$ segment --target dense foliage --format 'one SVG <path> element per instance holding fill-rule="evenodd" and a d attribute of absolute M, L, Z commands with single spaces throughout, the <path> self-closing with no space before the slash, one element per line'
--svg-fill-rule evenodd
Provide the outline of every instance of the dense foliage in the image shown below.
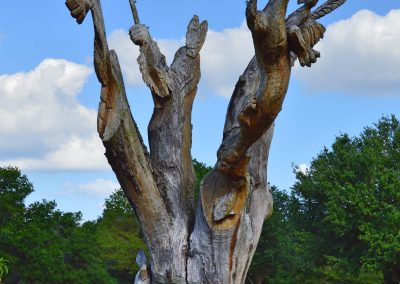
<path fill-rule="evenodd" d="M 310 167 L 305 173 L 296 169 L 297 180 L 290 194 L 273 189 L 275 212 L 270 221 L 266 222 L 250 274 L 253 282 L 262 283 L 268 279 L 268 283 L 400 283 L 400 122 L 393 116 L 382 118 L 372 127 L 365 128 L 360 137 L 351 138 L 345 134 L 339 135 L 330 149 L 325 148 L 311 163 Z"/>
<path fill-rule="evenodd" d="M 24 202 L 26 197 L 34 190 L 32 185 L 24 174 L 14 167 L 0 168 L 0 284 L 3 277 L 7 283 L 132 283 L 134 276 L 138 269 L 134 259 L 140 249 L 146 250 L 138 222 L 130 205 L 121 189 L 115 191 L 105 202 L 102 216 L 95 221 L 82 223 L 81 213 L 64 213 L 56 209 L 56 203 L 52 201 L 35 202 L 27 207 Z M 199 188 L 200 181 L 210 168 L 201 163 L 194 160 L 194 165 L 196 172 L 196 187 Z"/>
<path fill-rule="evenodd" d="M 1 219 L 0 234 L 0 254 L 7 262 L 9 272 L 4 279 L 6 283 L 115 283 L 107 272 L 99 258 L 99 249 L 96 245 L 94 223 L 86 223 L 80 226 L 81 218 L 81 213 L 64 213 L 56 209 L 56 203 L 47 201 L 36 202 L 28 206 L 24 206 L 24 199 L 33 191 L 33 187 L 26 177 L 17 168 L 0 168 L 0 213 Z"/>
<path fill-rule="evenodd" d="M 324 239 L 319 235 L 306 230 L 301 220 L 302 214 L 299 214 L 301 204 L 297 198 L 293 195 L 273 187 L 274 205 L 274 214 L 264 225 L 261 237 L 248 274 L 248 283 L 333 283 L 373 284 L 383 282 L 382 275 L 378 270 L 367 271 L 363 269 L 357 273 L 347 273 L 332 264 L 321 249 L 329 241 Z M 327 245 L 333 250 L 337 247 L 334 242 Z"/>
<path fill-rule="evenodd" d="M 274 202 L 274 214 L 264 227 L 249 273 L 248 283 L 389 283 L 400 283 L 400 122 L 394 116 L 380 119 L 376 125 L 366 128 L 359 137 L 350 137 L 345 134 L 338 136 L 330 149 L 325 148 L 311 163 L 310 168 L 305 172 L 295 169 L 297 180 L 290 193 L 272 187 Z M 55 202 L 45 200 L 26 206 L 24 200 L 33 190 L 31 183 L 17 168 L 0 168 L 0 276 L 8 283 L 131 283 L 138 268 L 135 263 L 135 257 L 139 249 L 145 249 L 143 238 L 132 208 L 121 190 L 116 190 L 105 202 L 103 214 L 97 221 L 82 223 L 81 213 L 64 213 L 57 210 Z M 197 194 L 201 180 L 210 168 L 194 159 Z"/>
<path fill-rule="evenodd" d="M 386 282 L 395 283 L 400 283 L 400 126 L 398 120 L 393 116 L 389 118 L 383 118 L 373 127 L 366 128 L 360 137 L 351 138 L 344 134 L 338 137 L 332 146 L 332 150 L 325 149 L 312 163 L 309 171 L 305 174 L 298 172 L 297 177 L 298 181 L 294 187 L 294 193 L 301 202 L 301 211 L 304 228 L 308 231 L 321 238 L 321 244 L 318 249 L 328 262 L 343 273 L 358 273 L 360 269 L 372 270 L 377 269 L 384 273 Z"/>

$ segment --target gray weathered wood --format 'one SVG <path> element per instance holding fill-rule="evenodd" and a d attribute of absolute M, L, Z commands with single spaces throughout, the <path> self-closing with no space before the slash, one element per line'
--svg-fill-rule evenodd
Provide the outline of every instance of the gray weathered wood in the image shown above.
<path fill-rule="evenodd" d="M 310 66 L 320 55 L 312 48 L 323 36 L 325 28 L 315 21 L 343 4 L 346 0 L 329 0 L 315 11 L 310 10 L 319 2 L 315 0 L 300 1 L 305 4 L 285 19 L 288 0 L 269 0 L 263 11 L 257 11 L 257 0 L 247 0 L 246 19 L 253 38 L 255 55 L 238 81 L 228 107 L 222 143 L 218 151 L 218 160 L 212 171 L 202 180 L 200 196 L 195 209 L 194 190 L 194 173 L 191 154 L 192 127 L 191 122 L 192 107 L 200 77 L 200 51 L 207 35 L 207 22 L 200 22 L 198 17 L 194 16 L 188 25 L 185 45 L 178 49 L 170 67 L 146 27 L 140 23 L 134 0 L 129 0 L 132 10 L 135 24 L 130 30 L 130 36 L 134 44 L 140 47 L 139 65 L 144 81 L 150 89 L 154 103 L 153 113 L 148 129 L 150 152 L 146 149 L 130 110 L 116 53 L 108 48 L 100 0 L 67 0 L 67 6 L 78 23 L 82 23 L 88 12 L 92 13 L 95 34 L 94 45 L 94 62 L 96 74 L 101 85 L 101 91 L 98 118 L 98 132 L 106 149 L 106 156 L 139 219 L 151 257 L 149 266 L 142 254 L 137 259 L 141 268 L 134 283 L 244 283 L 248 269 L 259 239 L 264 220 L 272 214 L 272 197 L 267 184 L 266 168 L 275 119 L 280 111 L 287 91 L 292 65 L 297 58 L 302 66 Z"/>

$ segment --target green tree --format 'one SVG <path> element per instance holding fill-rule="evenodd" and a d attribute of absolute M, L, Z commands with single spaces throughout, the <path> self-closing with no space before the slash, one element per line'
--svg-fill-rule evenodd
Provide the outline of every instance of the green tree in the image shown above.
<path fill-rule="evenodd" d="M 318 237 L 321 241 L 318 247 L 319 255 L 317 261 L 321 266 L 328 265 L 331 274 L 348 275 L 349 279 L 363 270 L 371 271 L 380 270 L 384 273 L 385 283 L 400 283 L 400 129 L 399 122 L 395 116 L 381 118 L 373 127 L 366 127 L 360 137 L 350 138 L 347 134 L 343 134 L 336 138 L 331 150 L 325 148 L 312 162 L 309 170 L 305 173 L 297 171 L 298 182 L 294 185 L 293 190 L 301 203 L 300 211 L 302 228 L 306 231 Z"/>
<path fill-rule="evenodd" d="M 15 237 L 23 226 L 24 220 L 25 206 L 24 202 L 26 197 L 33 192 L 33 187 L 26 176 L 21 173 L 16 167 L 0 167 L 0 255 L 9 261 L 8 266 L 12 273 L 7 276 L 8 279 L 10 275 L 15 274 L 14 265 L 18 259 L 13 245 L 16 241 Z"/>
<path fill-rule="evenodd" d="M 14 233 L 9 240 L 7 252 L 14 257 L 14 262 L 12 268 L 11 280 L 32 283 L 114 283 L 115 281 L 108 274 L 99 258 L 99 250 L 95 242 L 95 232 L 88 223 L 80 227 L 81 217 L 81 213 L 64 213 L 56 209 L 56 203 L 53 201 L 44 201 L 40 202 L 35 202 L 25 209 L 24 222 Z"/>
<path fill-rule="evenodd" d="M 135 273 L 139 270 L 134 260 L 137 254 L 140 249 L 146 250 L 146 246 L 141 233 L 139 224 L 129 203 L 122 190 L 118 188 L 105 202 L 105 207 L 102 215 L 96 223 L 96 241 L 99 247 L 100 257 L 110 274 L 118 280 L 118 283 L 132 283 Z"/>
<path fill-rule="evenodd" d="M 21 174 L 20 170 L 14 167 L 0 167 L 0 228 L 4 228 L 5 224 L 10 222 L 12 220 L 14 223 L 17 219 L 21 220 L 25 206 L 24 203 L 26 197 L 33 192 L 33 187 L 26 176 Z"/>
<path fill-rule="evenodd" d="M 27 207 L 23 204 L 25 197 L 33 191 L 33 187 L 25 176 L 15 168 L 0 168 L 0 218 L 6 214 L 7 218 L 2 218 L 2 223 L 0 227 L 0 254 L 7 259 L 10 272 L 4 280 L 8 283 L 115 283 L 105 269 L 99 257 L 99 253 L 95 241 L 94 227 L 89 224 L 81 225 L 81 213 L 64 213 L 56 209 L 56 203 L 52 201 L 35 202 Z"/>
<path fill-rule="evenodd" d="M 289 258 L 287 251 L 289 243 L 288 238 L 290 235 L 290 223 L 288 219 L 289 215 L 288 212 L 290 196 L 286 192 L 280 191 L 275 187 L 272 187 L 271 190 L 273 195 L 274 205 L 274 210 L 271 218 L 264 224 L 256 252 L 255 252 L 251 266 L 248 275 L 248 282 L 253 283 L 263 283 L 267 281 L 272 282 L 281 268 L 279 266 L 286 263 Z"/>
<path fill-rule="evenodd" d="M 200 184 L 205 175 L 211 171 L 213 167 L 209 166 L 208 166 L 204 163 L 200 162 L 195 159 L 193 159 L 193 163 L 195 174 L 196 179 L 195 188 L 195 200 L 197 200 L 200 188 Z"/>
<path fill-rule="evenodd" d="M 274 203 L 274 211 L 271 218 L 264 224 L 257 249 L 254 256 L 249 272 L 248 283 L 254 283 L 258 284 L 265 283 L 322 283 L 317 281 L 313 282 L 314 279 L 322 279 L 315 262 L 316 256 L 316 247 L 319 240 L 311 233 L 301 230 L 297 224 L 298 218 L 297 214 L 299 206 L 298 200 L 292 195 L 273 186 L 271 187 Z"/>
<path fill-rule="evenodd" d="M 8 261 L 2 257 L 0 259 L 0 283 L 2 283 L 2 279 L 4 275 L 5 276 L 8 272 L 8 268 L 7 263 Z"/>

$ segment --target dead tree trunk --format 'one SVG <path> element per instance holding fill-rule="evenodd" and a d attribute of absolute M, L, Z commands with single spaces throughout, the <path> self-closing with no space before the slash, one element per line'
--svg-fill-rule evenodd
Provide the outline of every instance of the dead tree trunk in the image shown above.
<path fill-rule="evenodd" d="M 304 6 L 285 19 L 288 0 L 269 0 L 263 11 L 257 11 L 257 0 L 247 0 L 246 15 L 248 26 L 252 33 L 256 53 L 237 83 L 228 108 L 222 143 L 218 151 L 218 160 L 214 168 L 202 182 L 199 201 L 194 201 L 194 174 L 191 155 L 191 111 L 200 78 L 200 51 L 206 38 L 207 24 L 194 16 L 188 26 L 185 45 L 176 52 L 173 63 L 169 66 L 146 27 L 140 24 L 134 2 L 130 0 L 136 23 L 130 30 L 131 39 L 140 49 L 139 65 L 144 81 L 150 88 L 154 103 L 154 110 L 148 129 L 150 152 L 146 149 L 130 110 L 116 53 L 108 48 L 100 0 L 66 0 L 73 17 L 81 24 L 88 11 L 92 12 L 95 33 L 94 50 L 94 63 L 97 76 L 101 84 L 101 95 L 98 117 L 98 131 L 105 147 L 108 160 L 139 219 L 151 257 L 149 270 L 144 264 L 137 278 L 137 283 L 244 283 L 250 263 L 258 242 L 264 220 L 272 213 L 272 198 L 267 185 L 266 171 L 269 149 L 273 133 L 273 123 L 281 108 L 288 86 L 292 63 L 297 57 L 302 65 L 311 65 L 320 54 L 311 48 L 323 36 L 324 28 L 314 21 L 334 6 L 342 5 L 345 0 L 330 0 L 312 14 L 309 10 L 316 4 L 316 0 L 306 0 Z"/>

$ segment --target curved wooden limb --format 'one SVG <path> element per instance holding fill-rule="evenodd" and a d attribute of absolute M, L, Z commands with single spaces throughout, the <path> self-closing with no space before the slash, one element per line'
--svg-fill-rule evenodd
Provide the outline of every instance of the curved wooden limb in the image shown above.
<path fill-rule="evenodd" d="M 140 54 L 138 61 L 144 82 L 148 85 L 152 92 L 155 105 L 158 108 L 162 108 L 166 98 L 170 97 L 170 91 L 171 79 L 169 74 L 169 68 L 166 62 L 165 56 L 161 52 L 156 42 L 151 37 L 148 28 L 144 25 L 140 24 L 136 24 L 130 28 L 129 32 L 132 42 L 140 47 Z"/>
<path fill-rule="evenodd" d="M 189 283 L 211 283 L 208 279 L 213 279 L 213 283 L 245 283 L 245 278 L 261 232 L 263 221 L 272 212 L 272 198 L 267 185 L 266 169 L 270 145 L 273 134 L 273 125 L 249 148 L 246 154 L 248 163 L 246 167 L 246 178 L 239 179 L 222 173 L 216 168 L 202 181 L 201 198 L 196 213 L 196 222 L 194 230 L 191 236 L 191 251 L 187 269 L 192 272 L 189 276 Z M 228 108 L 224 131 L 224 138 L 228 137 L 241 126 L 239 118 L 244 109 L 249 105 L 253 103 L 254 95 L 260 87 L 261 75 L 257 61 L 254 56 L 237 83 Z"/>
<path fill-rule="evenodd" d="M 166 241 L 159 246 L 159 250 L 170 257 L 175 254 L 172 261 L 152 263 L 152 274 L 156 282 L 171 281 L 184 281 L 186 272 L 186 260 L 189 246 L 188 239 L 194 220 L 194 173 L 191 154 L 191 141 L 192 133 L 191 116 L 193 101 L 197 92 L 197 88 L 200 78 L 200 57 L 199 52 L 204 42 L 207 30 L 207 22 L 200 23 L 196 15 L 189 24 L 186 39 L 186 44 L 176 52 L 172 66 L 168 67 L 164 58 L 154 40 L 152 40 L 147 28 L 142 25 L 136 25 L 131 28 L 130 33 L 132 41 L 139 46 L 141 54 L 138 60 L 143 78 L 152 91 L 155 104 L 153 114 L 148 129 L 148 133 L 150 148 L 150 157 L 154 179 L 171 220 L 171 230 L 164 235 Z M 162 95 L 168 91 L 168 95 Z M 166 253 L 167 249 L 172 251 Z"/>
<path fill-rule="evenodd" d="M 272 197 L 268 189 L 266 177 L 266 170 L 269 148 L 273 133 L 273 123 L 282 106 L 283 99 L 286 93 L 290 72 L 290 61 L 286 41 L 285 21 L 283 15 L 282 19 L 273 20 L 281 25 L 276 27 L 277 31 L 272 31 L 266 26 L 259 25 L 252 31 L 256 50 L 256 54 L 237 83 L 228 108 L 223 141 L 218 153 L 218 161 L 216 167 L 202 182 L 199 205 L 196 214 L 196 223 L 194 231 L 191 237 L 191 249 L 193 257 L 189 259 L 188 267 L 194 272 L 196 265 L 203 268 L 193 275 L 193 282 L 205 283 L 204 279 L 215 279 L 216 283 L 243 283 L 260 235 L 263 222 L 272 210 Z M 273 41 L 265 44 L 261 36 L 266 36 L 265 41 Z M 267 5 L 266 13 L 273 13 L 269 9 Z M 266 54 L 260 54 L 263 47 Z M 256 12 L 260 15 L 265 12 Z"/>
<path fill-rule="evenodd" d="M 119 182 L 138 217 L 151 255 L 151 266 L 154 271 L 162 271 L 166 273 L 170 270 L 172 275 L 185 275 L 185 264 L 182 255 L 184 251 L 175 249 L 187 241 L 187 233 L 185 234 L 185 227 L 179 221 L 175 222 L 166 202 L 158 188 L 150 159 L 130 110 L 126 95 L 121 71 L 116 53 L 108 50 L 103 18 L 99 1 L 95 0 L 97 4 L 92 7 L 92 11 L 95 33 L 95 58 L 94 62 L 97 76 L 102 85 L 98 117 L 98 131 L 106 150 L 106 156 Z M 168 262 L 163 258 L 167 255 L 172 257 L 173 261 Z M 170 231 L 179 233 L 183 236 L 168 235 Z"/>
<path fill-rule="evenodd" d="M 97 77 L 102 86 L 107 86 L 109 83 L 107 74 L 110 67 L 108 64 L 108 56 L 109 50 L 106 35 L 104 22 L 102 10 L 100 0 L 67 0 L 65 4 L 70 11 L 71 12 L 71 16 L 77 20 L 78 24 L 82 23 L 86 17 L 88 11 L 92 11 L 92 16 L 95 34 L 94 47 L 94 65 Z"/>
<path fill-rule="evenodd" d="M 208 222 L 211 226 L 216 220 L 215 216 L 217 207 L 217 203 L 220 208 L 229 207 L 220 203 L 221 200 L 228 200 L 230 195 L 235 208 L 235 216 L 227 209 L 222 213 L 217 213 L 223 217 L 229 217 L 226 222 L 221 222 L 222 218 L 218 221 L 219 225 L 229 226 L 236 222 L 244 205 L 247 201 L 251 186 L 251 180 L 254 179 L 252 172 L 249 172 L 249 164 L 254 156 L 248 150 L 243 156 L 242 164 L 234 164 L 230 171 L 227 172 L 221 171 L 218 164 L 213 178 L 208 177 L 203 183 L 205 190 L 201 193 L 203 204 L 208 200 L 212 199 L 209 205 L 205 205 L 208 218 Z M 235 89 L 228 108 L 224 131 L 224 139 L 223 143 L 227 143 L 227 138 L 236 136 L 242 128 L 242 124 L 241 120 L 242 114 L 246 109 L 254 103 L 254 95 L 259 88 L 261 80 L 261 74 L 255 56 L 251 61 L 236 85 Z M 216 179 L 221 181 L 226 180 L 226 186 L 215 186 L 215 182 L 211 179 Z M 211 186 L 220 188 L 218 189 L 206 189 Z M 223 144 L 221 147 L 231 147 L 231 145 Z M 253 145 L 247 149 L 255 149 Z M 264 172 L 266 166 L 260 170 Z M 257 156 L 263 157 L 263 153 Z M 227 148 L 228 151 L 233 149 Z M 227 188 L 224 192 L 223 188 Z M 249 137 L 242 137 L 244 139 Z"/>
<path fill-rule="evenodd" d="M 94 65 L 96 74 L 98 79 L 102 86 L 106 86 L 110 85 L 109 78 L 108 74 L 111 67 L 109 64 L 109 50 L 106 33 L 103 15 L 101 4 L 100 0 L 89 0 L 93 3 L 91 9 L 95 35 L 94 40 Z"/>
<path fill-rule="evenodd" d="M 131 114 L 124 88 L 121 72 L 115 52 L 111 51 L 109 56 L 112 69 L 111 78 L 112 93 L 108 92 L 111 103 L 114 107 L 106 110 L 109 112 L 103 137 L 103 143 L 106 149 L 106 156 L 118 179 L 120 184 L 138 216 L 151 257 L 151 273 L 153 277 L 165 277 L 169 276 L 175 279 L 185 279 L 185 265 L 184 256 L 188 233 L 187 222 L 181 214 L 174 214 L 181 211 L 181 203 L 175 201 L 180 197 L 172 194 L 176 193 L 173 187 L 163 188 L 159 182 L 160 173 L 152 167 L 152 163 L 140 135 L 139 131 Z M 161 176 L 175 182 L 166 170 Z M 172 191 L 166 193 L 165 188 Z M 170 260 L 165 260 L 166 255 Z"/>
<path fill-rule="evenodd" d="M 217 225 L 210 225 L 206 215 L 204 203 L 198 206 L 196 214 L 196 224 L 190 240 L 191 246 L 190 257 L 188 263 L 188 271 L 192 271 L 188 276 L 189 283 L 245 283 L 246 276 L 261 233 L 263 223 L 266 217 L 270 216 L 272 209 L 272 196 L 267 185 L 266 178 L 266 166 L 270 144 L 273 133 L 273 128 L 270 128 L 249 150 L 249 154 L 251 158 L 248 169 L 250 178 L 249 189 L 249 193 L 242 210 L 232 215 L 228 215 L 225 219 L 215 222 Z M 205 180 L 202 187 L 203 192 L 205 184 Z"/>
<path fill-rule="evenodd" d="M 259 139 L 273 123 L 281 108 L 288 86 L 291 68 L 287 39 L 284 13 L 287 7 L 287 1 L 270 1 L 263 11 L 255 11 L 256 0 L 252 0 L 247 3 L 246 15 L 249 27 L 252 33 L 258 67 L 260 74 L 260 81 L 259 86 L 245 107 L 241 108 L 241 113 L 235 113 L 238 123 L 237 127 L 225 132 L 223 141 L 218 151 L 218 158 L 217 167 L 220 172 L 232 177 L 243 178 L 246 176 L 248 162 L 247 151 L 255 141 Z"/>
<path fill-rule="evenodd" d="M 192 127 L 191 120 L 193 103 L 197 92 L 197 87 L 200 80 L 200 50 L 203 45 L 207 32 L 207 21 L 200 22 L 198 17 L 194 16 L 188 25 L 186 37 L 186 44 L 177 50 L 170 68 L 172 81 L 172 86 L 170 90 L 172 99 L 163 109 L 155 109 L 149 127 L 149 138 L 151 150 L 151 155 L 154 166 L 160 173 L 168 173 L 167 177 L 161 174 L 159 180 L 163 188 L 168 185 L 168 195 L 172 198 L 170 202 L 174 203 L 177 196 L 180 200 L 179 204 L 181 212 L 175 212 L 174 215 L 183 215 L 188 228 L 192 227 L 194 214 L 194 190 L 195 176 L 192 161 L 191 151 L 192 141 Z M 171 177 L 175 177 L 175 184 L 171 184 Z M 164 152 L 159 150 L 164 148 Z"/>

